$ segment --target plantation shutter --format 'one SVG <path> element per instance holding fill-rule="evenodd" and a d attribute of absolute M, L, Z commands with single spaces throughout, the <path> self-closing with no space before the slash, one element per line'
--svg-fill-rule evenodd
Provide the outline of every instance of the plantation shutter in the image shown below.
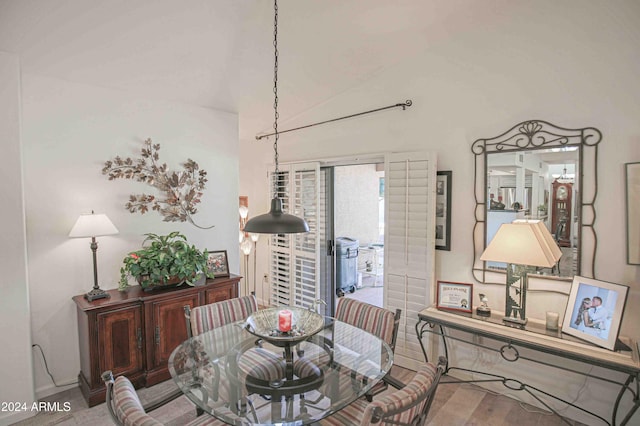
<path fill-rule="evenodd" d="M 294 306 L 307 307 L 316 299 L 320 297 L 319 288 L 319 181 L 319 163 L 303 163 L 280 166 L 280 171 L 279 175 L 271 174 L 271 196 L 276 188 L 280 197 L 283 201 L 283 211 L 304 218 L 308 224 L 311 231 L 301 234 L 286 234 L 272 235 L 270 239 L 270 276 L 271 290 L 270 305 Z"/>
<path fill-rule="evenodd" d="M 385 278 L 385 307 L 391 310 L 402 309 L 402 314 L 395 351 L 395 364 L 415 370 L 424 359 L 415 334 L 415 325 L 418 319 L 418 313 L 431 304 L 434 278 L 435 240 L 435 187 L 437 166 L 435 153 L 420 152 L 392 154 L 387 155 L 385 161 Z"/>

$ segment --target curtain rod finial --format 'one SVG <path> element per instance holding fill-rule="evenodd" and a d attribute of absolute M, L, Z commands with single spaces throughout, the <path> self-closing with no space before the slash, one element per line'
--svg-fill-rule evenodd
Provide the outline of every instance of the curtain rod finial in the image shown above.
<path fill-rule="evenodd" d="M 401 104 L 397 104 L 397 106 L 402 107 L 403 110 L 406 110 L 406 108 L 412 106 L 412 100 L 407 100 L 406 102 Z"/>

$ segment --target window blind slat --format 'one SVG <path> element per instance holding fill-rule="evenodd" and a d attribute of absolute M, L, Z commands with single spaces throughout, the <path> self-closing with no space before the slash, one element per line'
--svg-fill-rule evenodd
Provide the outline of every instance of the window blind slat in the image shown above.
<path fill-rule="evenodd" d="M 281 172 L 277 177 L 271 176 L 272 188 L 274 179 L 277 179 L 277 193 L 283 200 L 283 208 L 285 212 L 304 218 L 309 226 L 310 232 L 302 234 L 273 235 L 270 240 L 270 255 L 272 263 L 280 263 L 282 269 L 287 269 L 286 281 L 281 273 L 270 276 L 271 290 L 271 304 L 297 306 L 308 306 L 310 302 L 318 297 L 318 276 L 317 267 L 319 256 L 318 234 L 319 212 L 318 206 L 319 200 L 319 164 L 299 164 L 281 165 Z M 281 255 L 286 252 L 286 256 Z"/>

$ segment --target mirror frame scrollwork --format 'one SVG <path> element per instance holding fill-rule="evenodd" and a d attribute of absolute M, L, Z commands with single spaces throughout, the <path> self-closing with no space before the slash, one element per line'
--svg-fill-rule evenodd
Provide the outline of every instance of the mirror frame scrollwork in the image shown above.
<path fill-rule="evenodd" d="M 576 202 L 578 220 L 577 275 L 595 278 L 595 259 L 597 248 L 597 235 L 594 228 L 596 217 L 595 202 L 598 190 L 597 177 L 598 144 L 602 141 L 602 134 L 598 129 L 591 127 L 576 129 L 563 128 L 542 120 L 529 120 L 518 124 L 496 137 L 476 140 L 471 149 L 475 156 L 474 168 L 475 224 L 473 230 L 474 257 L 472 271 L 474 278 L 481 283 L 488 283 L 486 275 L 488 271 L 485 263 L 479 259 L 485 248 L 487 212 L 487 155 L 491 153 L 522 151 L 532 151 L 557 147 L 576 146 L 579 152 L 579 189 Z M 571 280 L 571 277 L 554 278 Z"/>

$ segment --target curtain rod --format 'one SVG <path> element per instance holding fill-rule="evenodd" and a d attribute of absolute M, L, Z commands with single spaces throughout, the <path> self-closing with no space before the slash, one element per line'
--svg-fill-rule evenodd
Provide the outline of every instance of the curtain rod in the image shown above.
<path fill-rule="evenodd" d="M 405 102 L 392 105 L 349 115 L 307 125 L 295 128 L 279 131 L 278 134 L 280 134 L 303 129 L 319 125 L 337 121 L 345 119 L 363 115 L 388 109 L 400 107 L 404 110 L 412 105 L 412 100 L 408 100 Z M 261 135 L 256 135 L 256 140 L 260 140 L 264 138 L 268 138 L 270 136 L 275 135 L 275 131 L 274 133 L 265 134 Z"/>

